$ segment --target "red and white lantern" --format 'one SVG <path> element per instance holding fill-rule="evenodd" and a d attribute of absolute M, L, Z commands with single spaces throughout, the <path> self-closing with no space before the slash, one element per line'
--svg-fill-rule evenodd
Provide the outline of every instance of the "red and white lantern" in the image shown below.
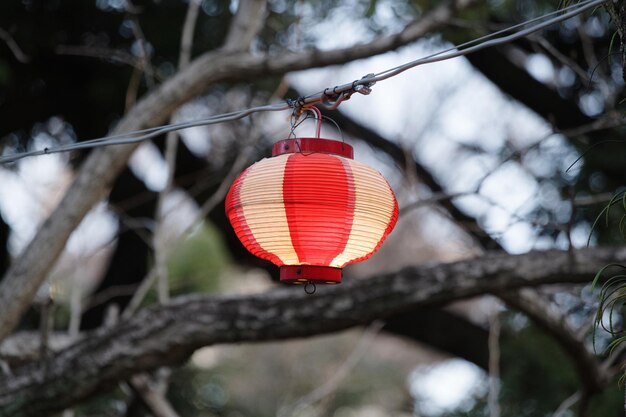
<path fill-rule="evenodd" d="M 226 198 L 226 213 L 240 241 L 254 255 L 272 262 L 280 267 L 280 278 L 282 282 L 301 284 L 310 283 L 336 284 L 341 282 L 343 266 L 368 259 L 381 245 L 396 223 L 398 215 L 398 205 L 393 191 L 380 173 L 366 165 L 353 160 L 353 148 L 344 142 L 318 138 L 283 139 L 273 146 L 272 157 L 261 160 L 248 168 L 235 180 Z"/>

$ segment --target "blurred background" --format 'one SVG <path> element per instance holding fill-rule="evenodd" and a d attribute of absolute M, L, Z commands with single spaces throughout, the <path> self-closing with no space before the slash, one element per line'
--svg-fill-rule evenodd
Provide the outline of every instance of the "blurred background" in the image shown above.
<path fill-rule="evenodd" d="M 374 258 L 346 269 L 346 280 L 358 280 L 420 263 L 457 261 L 493 249 L 515 254 L 552 248 L 565 249 L 620 242 L 619 214 L 607 216 L 609 227 L 591 228 L 597 215 L 626 184 L 626 152 L 621 124 L 624 81 L 617 33 L 606 11 L 601 8 L 520 40 L 449 61 L 425 65 L 375 85 L 370 96 L 355 95 L 334 111 L 323 111 L 340 126 L 324 125 L 322 137 L 343 139 L 355 147 L 355 158 L 381 170 L 398 196 L 401 214 L 397 227 Z M 181 416 L 552 416 L 576 416 L 583 382 L 557 342 L 522 314 L 487 295 L 437 309 L 413 311 L 339 334 L 285 342 L 211 347 L 198 350 L 187 364 L 168 373 L 167 397 Z M 181 130 L 174 173 L 167 172 L 164 137 L 141 145 L 115 183 L 108 199 L 97 206 L 76 230 L 21 329 L 39 328 L 43 307 L 52 304 L 52 329 L 73 335 L 97 327 L 124 311 L 146 275 L 162 260 L 172 296 L 190 293 L 240 293 L 269 291 L 277 285 L 277 268 L 248 254 L 236 238 L 224 214 L 220 185 L 251 163 L 269 155 L 272 143 L 290 134 L 290 113 L 257 114 L 241 121 Z M 141 96 L 176 72 L 179 62 L 181 29 L 191 6 L 197 9 L 191 58 L 221 45 L 239 2 L 222 0 L 6 0 L 0 3 L 0 151 L 4 155 L 104 136 Z M 186 121 L 309 94 L 374 73 L 549 12 L 559 6 L 550 0 L 492 0 L 477 2 L 446 21 L 441 30 L 395 51 L 343 65 L 217 85 L 176 111 L 171 121 Z M 253 53 L 283 54 L 314 48 L 323 50 L 354 45 L 396 32 L 442 4 L 441 0 L 297 1 L 269 0 L 262 30 L 253 43 Z M 22 251 L 68 187 L 87 152 L 74 152 L 25 159 L 0 168 L 0 275 Z M 591 344 L 596 298 L 588 286 L 560 285 L 540 293 Z M 144 416 L 147 412 L 138 399 L 122 386 L 72 410 L 78 416 Z M 623 395 L 616 381 L 584 401 L 590 416 L 621 416 Z M 297 136 L 312 135 L 314 123 L 306 120 L 296 131 Z M 161 294 L 154 288 L 141 301 L 143 306 L 156 302 Z M 595 347 L 601 355 L 609 338 L 598 333 Z"/>

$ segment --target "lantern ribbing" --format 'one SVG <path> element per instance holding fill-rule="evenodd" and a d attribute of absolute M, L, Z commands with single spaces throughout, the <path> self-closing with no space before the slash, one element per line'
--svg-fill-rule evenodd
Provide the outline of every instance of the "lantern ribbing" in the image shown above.
<path fill-rule="evenodd" d="M 352 159 L 352 147 L 344 142 L 315 138 L 283 140 L 275 144 L 273 151 L 275 156 L 261 160 L 244 171 L 234 183 L 226 199 L 226 212 L 239 239 L 250 252 L 281 267 L 281 281 L 293 283 L 317 282 L 322 283 L 339 283 L 342 276 L 341 268 L 348 264 L 367 259 L 377 250 L 395 225 L 398 215 L 398 205 L 392 190 L 381 174 L 366 165 Z"/>

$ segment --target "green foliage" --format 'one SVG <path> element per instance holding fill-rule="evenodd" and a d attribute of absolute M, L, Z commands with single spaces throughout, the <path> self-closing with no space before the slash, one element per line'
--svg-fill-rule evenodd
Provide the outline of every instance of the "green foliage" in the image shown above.
<path fill-rule="evenodd" d="M 626 336 L 622 335 L 623 331 L 614 327 L 615 315 L 622 313 L 622 308 L 626 301 L 626 265 L 612 263 L 605 266 L 597 272 L 592 282 L 592 289 L 596 288 L 601 281 L 603 281 L 599 294 L 599 305 L 595 316 L 593 339 L 595 348 L 596 340 L 596 332 L 598 328 L 608 332 L 611 337 L 616 337 L 609 344 L 607 348 L 609 355 L 617 346 L 626 341 Z M 605 226 L 609 227 L 612 218 L 611 214 L 619 216 L 618 227 L 620 240 L 626 241 L 626 236 L 625 232 L 626 224 L 626 190 L 615 194 L 597 216 L 592 226 L 592 233 L 601 220 L 604 220 Z M 614 205 L 619 208 L 616 213 L 612 209 Z"/>
<path fill-rule="evenodd" d="M 607 417 L 623 417 L 623 392 L 618 387 L 617 381 L 613 381 L 615 383 L 609 384 L 609 388 L 598 394 L 593 397 L 590 402 L 590 409 L 591 411 L 589 415 Z"/>
<path fill-rule="evenodd" d="M 76 417 L 88 417 L 92 416 L 107 417 L 116 417 L 120 415 L 118 411 L 127 408 L 127 396 L 119 387 L 109 393 L 97 396 L 76 406 L 74 410 Z"/>
<path fill-rule="evenodd" d="M 564 400 L 580 389 L 579 377 L 572 365 L 570 358 L 566 356 L 556 341 L 534 325 L 527 325 L 518 331 L 511 325 L 514 315 L 508 317 L 501 343 L 501 384 L 501 392 L 499 400 L 502 417 L 524 417 L 551 416 Z M 623 408 L 621 393 L 616 384 L 593 397 L 589 407 L 589 415 L 595 416 L 612 417 L 620 416 Z M 446 414 L 446 417 L 489 417 L 486 398 L 479 398 L 473 408 L 467 411 L 458 410 L 452 413 Z"/>
<path fill-rule="evenodd" d="M 507 406 L 503 408 L 503 417 L 509 416 L 514 417 L 546 415 L 556 410 L 562 401 L 578 389 L 579 384 L 577 375 L 571 364 L 570 360 L 563 352 L 557 342 L 533 325 L 530 325 L 504 340 L 501 347 L 502 352 L 501 361 L 503 365 L 502 374 L 502 381 L 501 402 Z"/>
<path fill-rule="evenodd" d="M 214 292 L 219 286 L 219 278 L 224 269 L 230 262 L 230 257 L 228 252 L 221 241 L 221 237 L 213 225 L 207 222 L 200 226 L 188 237 L 181 240 L 169 259 L 168 268 L 172 293 L 176 294 L 196 292 Z"/>
<path fill-rule="evenodd" d="M 202 292 L 215 292 L 220 286 L 220 276 L 232 261 L 229 253 L 223 243 L 220 235 L 212 224 L 206 222 L 201 225 L 188 236 L 179 240 L 167 263 L 170 292 L 172 296 Z M 153 287 L 143 300 L 143 305 L 149 305 L 155 303 L 157 299 L 156 288 Z"/>
<path fill-rule="evenodd" d="M 601 219 L 604 218 L 605 220 L 605 226 L 609 227 L 611 216 L 611 208 L 615 205 L 621 203 L 621 209 L 623 212 L 620 217 L 619 224 L 620 238 L 626 242 L 626 234 L 624 233 L 626 225 L 625 221 L 626 219 L 626 191 L 621 191 L 623 192 L 616 193 L 598 215 L 594 221 L 591 229 L 587 243 L 589 245 L 592 234 Z M 596 279 L 594 279 L 594 286 L 597 281 L 598 275 L 596 275 Z"/>
<path fill-rule="evenodd" d="M 174 407 L 182 415 L 189 417 L 202 417 L 210 415 L 235 416 L 275 417 L 280 410 L 291 410 L 300 399 L 328 382 L 344 364 L 348 356 L 352 354 L 361 337 L 361 332 L 353 330 L 334 335 L 291 341 L 223 347 L 214 347 L 203 351 L 186 366 L 173 371 L 168 396 Z M 414 359 L 403 350 L 379 340 L 371 344 L 357 363 L 324 398 L 311 404 L 313 409 L 285 413 L 290 416 L 321 415 L 339 415 L 338 410 L 350 411 L 347 415 L 361 415 L 350 413 L 362 407 L 370 405 L 389 411 L 389 415 L 402 411 L 410 413 L 412 402 L 405 385 Z"/>

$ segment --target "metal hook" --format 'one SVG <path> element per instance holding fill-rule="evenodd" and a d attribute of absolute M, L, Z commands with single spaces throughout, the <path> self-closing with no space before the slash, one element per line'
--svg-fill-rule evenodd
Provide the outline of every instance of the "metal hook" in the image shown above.
<path fill-rule="evenodd" d="M 326 109 L 329 110 L 333 110 L 337 109 L 340 104 L 344 101 L 349 99 L 351 95 L 346 92 L 345 92 L 339 96 L 333 101 L 328 101 L 323 103 L 319 103 Z"/>

